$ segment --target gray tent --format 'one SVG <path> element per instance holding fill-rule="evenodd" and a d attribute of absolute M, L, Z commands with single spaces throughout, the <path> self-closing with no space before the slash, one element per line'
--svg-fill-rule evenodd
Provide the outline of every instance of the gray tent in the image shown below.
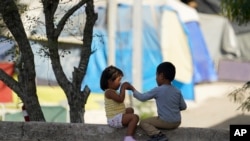
<path fill-rule="evenodd" d="M 238 48 L 240 49 L 240 53 L 241 55 L 239 59 L 241 60 L 248 61 L 250 60 L 249 51 L 250 53 L 250 24 L 242 25 L 238 25 L 238 23 L 236 22 L 230 22 L 234 30 L 237 37 L 238 43 Z M 200 13 L 217 15 L 219 16 L 221 12 L 220 3 L 222 1 L 218 0 L 196 0 L 196 1 L 198 4 L 197 11 Z"/>

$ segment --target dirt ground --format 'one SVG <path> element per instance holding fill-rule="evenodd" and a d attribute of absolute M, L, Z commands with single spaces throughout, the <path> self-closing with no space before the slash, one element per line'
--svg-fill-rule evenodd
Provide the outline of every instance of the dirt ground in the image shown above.
<path fill-rule="evenodd" d="M 187 110 L 182 112 L 182 127 L 195 127 L 216 128 L 220 128 L 229 129 L 230 125 L 235 124 L 250 124 L 250 112 L 244 112 L 240 110 L 236 109 L 241 105 L 238 103 L 236 103 L 227 95 L 231 92 L 237 88 L 238 88 L 242 87 L 244 83 L 217 82 L 216 83 L 204 84 L 197 85 L 195 89 L 196 93 L 196 102 L 187 102 L 189 106 Z"/>
<path fill-rule="evenodd" d="M 213 128 L 220 128 L 229 129 L 231 124 L 250 124 L 250 112 L 243 112 L 237 109 L 240 105 L 232 101 L 228 95 L 232 91 L 237 88 L 242 87 L 244 83 L 228 82 L 216 82 L 212 83 L 199 84 L 195 86 L 195 101 L 186 101 L 188 107 L 186 111 L 182 111 L 182 122 L 181 127 L 190 127 Z M 104 107 L 100 101 L 100 106 L 98 109 L 88 110 L 85 113 L 85 123 L 93 123 L 106 124 L 106 120 L 105 116 Z"/>

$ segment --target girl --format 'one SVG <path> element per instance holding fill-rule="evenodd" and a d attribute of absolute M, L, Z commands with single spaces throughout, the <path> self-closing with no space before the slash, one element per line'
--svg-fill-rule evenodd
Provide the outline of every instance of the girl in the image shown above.
<path fill-rule="evenodd" d="M 108 66 L 102 73 L 100 82 L 100 86 L 103 91 L 105 96 L 104 100 L 105 104 L 105 109 L 107 120 L 108 125 L 112 127 L 117 128 L 128 127 L 124 141 L 136 141 L 133 137 L 134 134 L 139 120 L 139 116 L 135 114 L 133 108 L 126 108 L 124 103 L 125 95 L 125 91 L 134 89 L 132 85 L 131 85 L 127 82 L 122 83 L 121 85 L 121 80 L 123 76 L 123 72 L 119 69 L 113 66 Z M 117 91 L 120 87 L 120 92 L 118 93 Z"/>

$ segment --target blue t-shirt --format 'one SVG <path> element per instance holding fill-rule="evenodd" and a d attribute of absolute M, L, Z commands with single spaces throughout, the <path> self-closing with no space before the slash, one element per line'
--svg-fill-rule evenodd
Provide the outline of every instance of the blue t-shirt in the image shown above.
<path fill-rule="evenodd" d="M 181 115 L 180 111 L 183 110 L 184 110 L 188 107 L 187 106 L 180 91 L 178 89 L 171 85 L 162 85 L 160 86 L 155 88 L 145 93 L 141 94 L 140 92 L 136 91 L 134 91 L 133 96 L 137 99 L 141 101 L 146 101 L 154 98 L 156 102 L 157 107 L 157 111 L 159 118 L 167 122 L 181 122 Z"/>

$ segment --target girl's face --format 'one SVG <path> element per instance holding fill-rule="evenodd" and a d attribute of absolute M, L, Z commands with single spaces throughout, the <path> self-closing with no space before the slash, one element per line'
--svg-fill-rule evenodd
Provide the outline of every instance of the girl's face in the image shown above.
<path fill-rule="evenodd" d="M 109 88 L 116 90 L 118 90 L 121 84 L 122 76 L 118 76 L 114 81 L 110 80 L 108 80 L 108 84 Z"/>

